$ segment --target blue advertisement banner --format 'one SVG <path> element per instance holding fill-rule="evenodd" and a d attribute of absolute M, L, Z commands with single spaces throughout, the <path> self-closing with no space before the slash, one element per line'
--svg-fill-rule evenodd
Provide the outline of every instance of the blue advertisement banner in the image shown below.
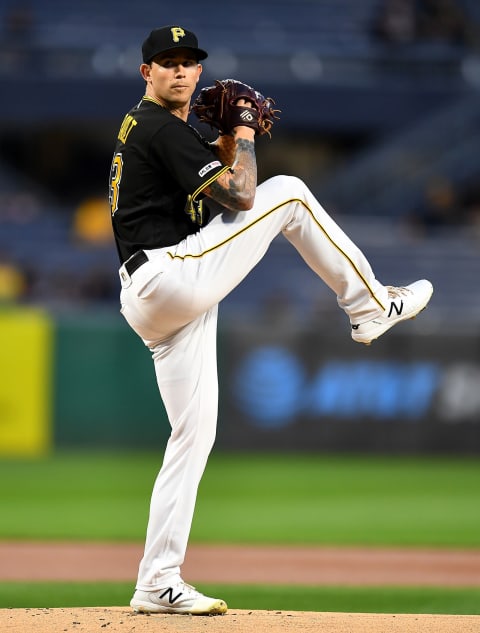
<path fill-rule="evenodd" d="M 222 340 L 221 395 L 218 439 L 221 445 L 228 449 L 253 448 L 270 449 L 409 452 L 480 452 L 480 339 L 469 336 L 448 337 L 430 334 L 392 333 L 367 347 L 354 343 L 343 333 L 325 336 L 311 330 L 289 333 L 286 328 L 243 328 L 230 326 Z"/>

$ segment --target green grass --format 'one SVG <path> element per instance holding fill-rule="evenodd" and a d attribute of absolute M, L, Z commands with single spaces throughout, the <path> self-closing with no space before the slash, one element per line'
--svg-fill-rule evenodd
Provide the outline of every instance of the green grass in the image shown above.
<path fill-rule="evenodd" d="M 200 488 L 191 541 L 217 542 L 377 545 L 480 547 L 480 462 L 472 458 L 428 458 L 304 455 L 219 454 L 213 453 Z M 143 540 L 152 485 L 162 459 L 161 453 L 94 453 L 74 452 L 57 454 L 48 459 L 35 461 L 0 460 L 0 539 L 18 539 Z"/>
<path fill-rule="evenodd" d="M 329 457 L 315 455 L 287 458 L 280 456 L 254 456 L 247 463 L 240 458 L 219 457 L 216 464 L 207 471 L 193 531 L 195 537 L 203 541 L 218 539 L 248 542 L 252 537 L 259 542 L 282 542 L 383 545 L 423 545 L 478 546 L 480 542 L 480 505 L 479 500 L 480 464 L 472 460 L 353 457 Z M 212 535 L 207 516 L 218 516 L 217 531 Z M 221 477 L 217 476 L 215 465 L 221 472 Z"/>
<path fill-rule="evenodd" d="M 480 462 L 467 458 L 428 458 L 302 455 L 212 454 L 200 489 L 191 541 L 259 543 L 476 547 L 480 547 Z M 126 540 L 143 541 L 152 486 L 162 459 L 162 454 L 61 452 L 44 461 L 0 460 L 0 539 L 45 539 Z M 302 610 L 351 612 L 480 614 L 480 589 L 382 587 L 378 588 L 334 587 L 220 586 L 203 585 L 199 589 L 225 598 L 232 609 Z M 128 605 L 133 587 L 130 583 L 14 583 L 0 583 L 0 607 L 54 607 Z"/>
<path fill-rule="evenodd" d="M 394 613 L 480 614 L 480 589 L 396 588 L 391 587 L 373 588 L 321 587 L 277 587 L 230 585 L 202 585 L 199 589 L 210 595 L 218 595 L 225 599 L 230 609 L 333 612 Z M 132 584 L 121 583 L 0 583 L 0 608 L 13 608 L 97 606 L 127 606 L 132 594 Z"/>

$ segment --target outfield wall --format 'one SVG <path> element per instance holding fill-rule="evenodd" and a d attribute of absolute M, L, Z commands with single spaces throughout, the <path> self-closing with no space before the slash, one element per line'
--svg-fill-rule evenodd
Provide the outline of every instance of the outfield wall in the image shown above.
<path fill-rule="evenodd" d="M 227 447 L 249 448 L 253 445 L 263 449 L 314 449 L 339 451 L 432 452 L 480 453 L 480 337 L 468 335 L 448 336 L 415 332 L 412 324 L 404 324 L 368 347 L 354 343 L 344 331 L 328 334 L 305 329 L 289 333 L 286 328 L 275 331 L 270 328 L 230 332 L 223 349 L 224 361 L 222 423 L 219 434 L 222 445 Z"/>
<path fill-rule="evenodd" d="M 400 327 L 369 347 L 353 343 L 342 327 L 330 332 L 287 326 L 245 327 L 222 321 L 219 333 L 220 410 L 217 448 L 249 450 L 317 450 L 415 453 L 432 452 L 480 453 L 480 336 L 467 335 L 445 336 L 438 333 L 420 333 L 410 323 Z M 150 354 L 118 314 L 96 314 L 53 317 L 34 310 L 0 312 L 0 455 L 41 455 L 57 447 L 144 448 L 164 447 L 170 428 L 157 391 Z"/>

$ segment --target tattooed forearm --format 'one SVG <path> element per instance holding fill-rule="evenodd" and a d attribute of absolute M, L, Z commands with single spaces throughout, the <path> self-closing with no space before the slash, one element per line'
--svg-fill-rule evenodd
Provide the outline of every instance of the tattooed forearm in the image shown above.
<path fill-rule="evenodd" d="M 236 153 L 234 165 L 240 161 L 245 164 L 246 168 L 254 171 L 256 177 L 256 158 L 255 153 L 254 142 L 250 140 L 243 138 L 237 138 L 236 141 Z"/>
<path fill-rule="evenodd" d="M 240 137 L 236 142 L 237 149 L 236 153 L 235 160 L 232 166 L 232 177 L 230 187 L 234 187 L 238 192 L 243 191 L 246 196 L 250 197 L 254 197 L 257 184 L 257 169 L 254 142 Z"/>
<path fill-rule="evenodd" d="M 254 200 L 257 182 L 257 174 L 256 159 L 254 145 L 254 141 L 243 138 L 236 138 L 235 141 L 236 148 L 234 161 L 230 171 L 225 173 L 214 182 L 209 188 L 208 194 L 218 202 L 224 206 L 233 210 L 243 210 L 251 208 Z"/>

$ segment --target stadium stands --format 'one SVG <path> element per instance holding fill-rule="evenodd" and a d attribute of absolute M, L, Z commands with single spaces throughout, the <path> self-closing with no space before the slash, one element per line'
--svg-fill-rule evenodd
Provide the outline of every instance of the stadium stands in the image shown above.
<path fill-rule="evenodd" d="M 427 183 L 434 177 L 446 177 L 459 188 L 478 178 L 480 137 L 479 71 L 476 42 L 414 41 L 400 47 L 379 38 L 374 27 L 384 4 L 383 0 L 249 0 L 237 5 L 210 1 L 163 6 L 153 0 L 68 3 L 63 0 L 29 0 L 20 4 L 4 2 L 0 8 L 0 75 L 12 97 L 21 86 L 18 70 L 35 61 L 35 108 L 25 101 L 1 100 L 0 115 L 8 128 L 15 115 L 35 126 L 50 109 L 53 119 L 70 120 L 119 117 L 114 105 L 122 111 L 130 102 L 132 77 L 137 77 L 140 41 L 151 28 L 163 24 L 183 22 L 194 29 L 211 53 L 204 75 L 207 80 L 222 70 L 238 73 L 249 82 L 260 78 L 280 96 L 283 109 L 282 124 L 293 139 L 299 124 L 319 135 L 337 130 L 347 136 L 350 130 L 371 135 L 374 140 L 337 170 L 310 184 L 327 209 L 331 209 L 370 258 L 383 282 L 401 284 L 423 275 L 431 278 L 436 288 L 431 310 L 422 322 L 434 327 L 453 318 L 475 327 L 480 315 L 480 302 L 471 293 L 480 262 L 480 249 L 475 227 L 461 226 L 420 236 L 403 220 L 420 202 Z M 87 245 L 75 239 L 73 228 L 74 207 L 60 208 L 38 187 L 0 162 L 0 250 L 27 273 L 30 283 L 25 302 L 40 302 L 55 309 L 118 302 L 117 257 L 113 245 Z M 261 315 L 275 297 L 293 305 L 293 312 L 308 320 L 335 305 L 330 292 L 318 282 L 289 245 L 279 238 L 256 270 L 225 302 L 224 313 Z M 41 208 L 17 217 L 8 212 L 12 197 L 32 194 Z M 479 0 L 458 0 L 471 25 L 480 23 Z M 108 101 L 98 87 L 107 78 L 110 82 L 106 89 L 115 97 Z M 114 91 L 128 85 L 127 94 Z M 280 269 L 286 272 L 282 278 L 275 274 Z"/>

